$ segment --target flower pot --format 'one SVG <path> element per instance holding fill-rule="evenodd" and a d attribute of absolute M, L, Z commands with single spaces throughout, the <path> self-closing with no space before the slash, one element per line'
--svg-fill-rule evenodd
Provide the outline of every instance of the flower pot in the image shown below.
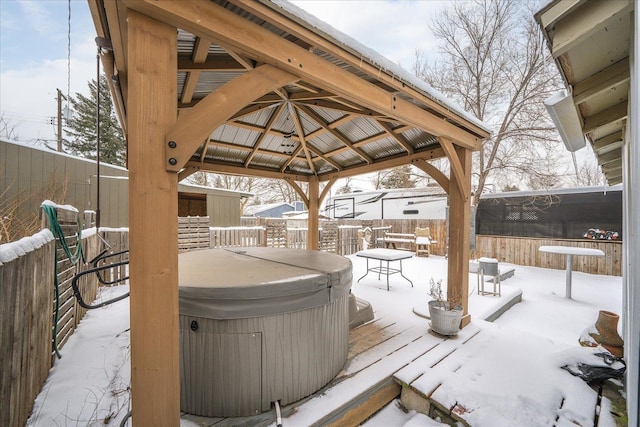
<path fill-rule="evenodd" d="M 449 309 L 449 303 L 447 302 L 440 303 L 437 301 L 429 301 L 428 305 L 431 321 L 431 329 L 438 334 L 447 336 L 456 335 L 458 332 L 463 313 L 463 309 L 459 306 L 453 307 L 453 309 Z"/>
<path fill-rule="evenodd" d="M 610 352 L 613 356 L 622 357 L 623 355 L 623 347 L 624 343 L 617 331 L 617 324 L 620 316 L 609 311 L 601 310 L 595 325 L 598 333 L 593 332 L 590 334 L 596 342 L 597 342 Z"/>

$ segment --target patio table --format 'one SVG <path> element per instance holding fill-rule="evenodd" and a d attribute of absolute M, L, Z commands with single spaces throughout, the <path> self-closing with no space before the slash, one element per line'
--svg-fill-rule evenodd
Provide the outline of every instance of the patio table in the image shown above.
<path fill-rule="evenodd" d="M 365 250 L 356 253 L 356 256 L 366 258 L 367 262 L 367 269 L 365 274 L 356 281 L 359 283 L 361 279 L 368 275 L 369 272 L 378 273 L 378 280 L 380 280 L 381 273 L 382 274 L 386 275 L 387 289 L 389 291 L 389 276 L 398 273 L 413 286 L 412 281 L 402 274 L 402 260 L 412 257 L 414 253 L 400 250 L 380 248 L 373 249 Z M 378 260 L 380 265 L 369 268 L 369 259 Z M 390 268 L 390 262 L 399 261 L 399 268 Z M 383 266 L 382 262 L 386 262 L 386 266 Z"/>
<path fill-rule="evenodd" d="M 542 252 L 553 253 L 566 255 L 566 292 L 565 297 L 571 300 L 572 272 L 572 255 L 589 256 L 598 256 L 600 257 L 605 255 L 603 251 L 598 249 L 563 246 L 541 246 L 538 251 Z"/>

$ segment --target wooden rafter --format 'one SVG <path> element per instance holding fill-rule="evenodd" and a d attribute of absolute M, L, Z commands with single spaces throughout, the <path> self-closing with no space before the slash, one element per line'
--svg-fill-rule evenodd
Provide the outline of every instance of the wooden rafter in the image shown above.
<path fill-rule="evenodd" d="M 298 137 L 308 163 L 309 167 L 314 175 L 316 173 L 311 154 L 307 146 L 307 143 L 304 134 L 304 129 L 301 122 L 297 111 L 292 103 L 287 102 L 287 107 L 289 111 L 290 116 L 294 123 Z"/>
<path fill-rule="evenodd" d="M 246 71 L 246 68 L 237 62 L 236 60 L 225 55 L 219 54 L 207 57 L 202 60 L 198 61 L 195 58 L 195 53 L 199 47 L 198 44 L 194 50 L 194 57 L 189 57 L 183 54 L 178 59 L 178 71 L 184 72 L 203 71 L 241 72 Z M 199 37 L 198 40 L 202 40 Z"/>
<path fill-rule="evenodd" d="M 303 148 L 301 144 L 298 144 L 298 145 L 291 155 L 289 157 L 287 161 L 281 166 L 280 171 L 284 173 L 287 169 L 287 168 L 297 157 L 300 152 Z"/>
<path fill-rule="evenodd" d="M 331 165 L 334 169 L 339 170 L 343 169 L 340 165 L 328 157 L 324 155 L 310 144 L 309 145 L 308 143 L 307 148 L 314 153 L 316 157 L 315 156 L 312 160 L 315 162 L 320 161 L 318 160 L 323 160 Z"/>
<path fill-rule="evenodd" d="M 188 71 L 186 79 L 181 96 L 181 102 L 186 103 L 191 102 L 191 101 L 201 73 L 200 69 L 193 69 Z M 208 50 L 212 40 L 198 37 L 195 44 L 193 54 L 191 60 L 192 64 L 201 64 L 206 61 L 208 54 Z M 180 59 L 177 66 L 180 71 Z"/>
<path fill-rule="evenodd" d="M 263 65 L 225 84 L 210 94 L 194 108 L 181 114 L 173 129 L 167 135 L 166 157 L 167 161 L 167 169 L 178 172 L 184 165 L 195 151 L 198 144 L 206 138 L 218 127 L 254 98 L 298 79 L 295 76 L 271 66 Z"/>
<path fill-rule="evenodd" d="M 238 53 L 228 45 L 219 41 L 216 41 L 219 46 L 223 49 L 234 59 L 246 69 L 249 70 L 253 69 L 256 65 L 254 61 L 247 57 L 243 55 Z"/>
<path fill-rule="evenodd" d="M 628 114 L 628 101 L 624 101 L 586 118 L 584 122 L 583 131 L 586 134 L 594 131 L 600 127 L 614 122 L 626 118 Z"/>
<path fill-rule="evenodd" d="M 284 108 L 284 103 L 277 106 L 271 116 L 268 120 L 262 132 L 256 141 L 252 150 L 249 154 L 245 160 L 244 165 L 246 167 L 248 167 L 256 153 L 257 153 L 263 140 L 270 132 L 275 121 L 283 110 Z"/>
<path fill-rule="evenodd" d="M 376 121 L 377 124 L 389 135 L 405 150 L 411 155 L 414 151 L 413 147 L 409 143 L 403 135 L 394 131 L 389 124 L 381 121 Z"/>
<path fill-rule="evenodd" d="M 308 107 L 299 106 L 299 109 L 305 113 L 308 116 L 315 121 L 335 138 L 342 142 L 345 146 L 350 148 L 360 157 L 367 163 L 373 163 L 373 159 L 361 150 L 358 148 L 353 146 L 353 143 L 336 130 L 331 128 L 327 122 L 321 117 L 314 112 Z"/>
<path fill-rule="evenodd" d="M 630 80 L 630 71 L 629 58 L 627 57 L 622 60 L 587 78 L 575 84 L 573 90 L 573 98 L 576 105 L 584 102 Z"/>

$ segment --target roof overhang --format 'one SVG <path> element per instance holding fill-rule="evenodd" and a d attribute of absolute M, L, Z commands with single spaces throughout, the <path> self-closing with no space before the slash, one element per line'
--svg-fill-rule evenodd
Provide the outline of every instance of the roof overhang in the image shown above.
<path fill-rule="evenodd" d="M 597 157 L 597 161 L 610 185 L 622 182 L 622 147 L 629 111 L 630 75 L 629 56 L 632 33 L 632 14 L 634 7 L 634 0 L 599 1 L 569 0 L 552 2 L 534 15 L 547 40 L 548 46 L 564 79 L 577 113 L 574 118 L 578 123 L 565 123 L 567 128 L 579 127 L 590 143 Z M 566 146 L 575 146 L 572 142 L 565 140 Z"/>

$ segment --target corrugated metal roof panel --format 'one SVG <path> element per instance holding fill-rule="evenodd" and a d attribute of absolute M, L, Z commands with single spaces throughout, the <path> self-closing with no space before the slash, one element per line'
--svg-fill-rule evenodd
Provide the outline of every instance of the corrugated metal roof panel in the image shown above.
<path fill-rule="evenodd" d="M 341 125 L 336 129 L 346 136 L 352 141 L 358 141 L 383 132 L 383 130 L 374 120 L 362 117 L 355 117 L 354 119 Z"/>

